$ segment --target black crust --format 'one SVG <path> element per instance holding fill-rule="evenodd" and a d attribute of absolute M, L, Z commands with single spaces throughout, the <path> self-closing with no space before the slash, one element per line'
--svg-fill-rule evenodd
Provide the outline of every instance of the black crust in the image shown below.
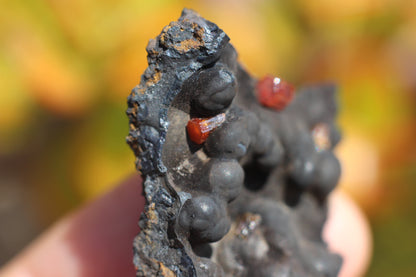
<path fill-rule="evenodd" d="M 254 86 L 256 82 L 237 61 L 237 55 L 226 34 L 213 23 L 204 19 L 193 11 L 185 9 L 178 21 L 170 23 L 156 39 L 150 41 L 147 47 L 149 65 L 142 76 L 140 84 L 133 89 L 128 99 L 128 113 L 130 130 L 127 141 L 137 157 L 136 166 L 144 178 L 145 210 L 139 222 L 141 231 L 134 241 L 134 262 L 139 276 L 270 276 L 278 273 L 287 276 L 336 276 L 341 264 L 339 256 L 329 253 L 321 237 L 322 227 L 326 219 L 327 197 L 337 183 L 340 173 L 339 162 L 331 151 L 341 138 L 334 122 L 336 114 L 336 87 L 330 84 L 300 89 L 292 102 L 284 111 L 278 112 L 263 107 L 257 103 Z M 225 122 L 214 131 L 203 145 L 194 144 L 187 135 L 185 126 L 190 117 L 212 117 L 225 112 Z M 320 123 L 328 128 L 329 147 L 318 150 L 312 137 L 312 129 Z M 210 243 L 219 241 L 213 249 Z"/>

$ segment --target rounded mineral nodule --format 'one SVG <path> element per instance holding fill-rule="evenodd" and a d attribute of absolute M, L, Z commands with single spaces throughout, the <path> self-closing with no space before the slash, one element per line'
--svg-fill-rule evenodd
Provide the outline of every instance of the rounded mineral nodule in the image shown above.
<path fill-rule="evenodd" d="M 238 159 L 242 157 L 247 153 L 250 142 L 250 136 L 247 129 L 246 124 L 241 120 L 235 120 L 230 122 L 226 122 L 219 128 L 213 132 L 207 140 L 205 146 L 206 151 L 209 157 L 219 157 L 231 159 Z"/>
<path fill-rule="evenodd" d="M 340 163 L 336 157 L 331 152 L 325 151 L 320 153 L 317 163 L 316 174 L 316 179 L 317 177 L 316 183 L 319 190 L 325 195 L 329 194 L 335 187 L 338 181 L 341 174 L 341 167 Z"/>
<path fill-rule="evenodd" d="M 214 193 L 218 195 L 222 198 L 229 202 L 235 199 L 238 195 L 242 187 L 244 180 L 244 171 L 240 164 L 235 160 L 224 160 L 226 161 L 219 160 L 215 160 L 212 165 L 209 174 L 209 182 L 212 188 Z"/>
<path fill-rule="evenodd" d="M 229 231 L 230 223 L 226 215 L 223 205 L 212 197 L 208 196 L 200 196 L 187 200 L 182 207 L 179 217 L 179 224 L 184 228 L 189 230 L 192 240 L 200 242 L 213 242 L 220 239 Z"/>
<path fill-rule="evenodd" d="M 236 94 L 236 87 L 235 78 L 231 72 L 223 68 L 214 67 L 203 71 L 199 74 L 198 83 L 196 90 L 196 96 L 194 102 L 194 106 L 197 112 L 204 116 L 211 116 L 225 111 L 225 109 L 229 107 Z"/>

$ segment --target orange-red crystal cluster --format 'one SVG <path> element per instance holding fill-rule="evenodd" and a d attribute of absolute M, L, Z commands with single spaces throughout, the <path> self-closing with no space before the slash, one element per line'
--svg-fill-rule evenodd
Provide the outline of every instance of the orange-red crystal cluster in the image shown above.
<path fill-rule="evenodd" d="M 201 144 L 205 142 L 211 132 L 222 124 L 225 120 L 225 114 L 221 113 L 213 117 L 207 118 L 193 118 L 188 121 L 187 127 L 187 132 L 189 137 L 191 141 L 197 144 Z"/>
<path fill-rule="evenodd" d="M 284 109 L 291 101 L 294 95 L 294 86 L 286 81 L 274 76 L 268 75 L 258 81 L 256 89 L 257 93 L 258 100 L 263 106 L 271 108 L 279 111 Z"/>
<path fill-rule="evenodd" d="M 203 144 L 207 139 L 210 133 L 215 130 L 215 128 L 219 127 L 225 120 L 225 114 L 221 113 L 213 117 L 205 118 L 193 118 L 189 120 L 186 126 L 186 130 L 191 141 L 197 144 Z"/>

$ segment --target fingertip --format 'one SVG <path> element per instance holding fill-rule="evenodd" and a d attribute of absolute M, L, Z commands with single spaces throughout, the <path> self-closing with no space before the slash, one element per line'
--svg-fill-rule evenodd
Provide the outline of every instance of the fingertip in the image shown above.
<path fill-rule="evenodd" d="M 365 216 L 355 202 L 347 196 L 339 191 L 335 191 L 329 198 L 329 206 L 328 219 L 323 231 L 324 240 L 328 242 L 330 251 L 341 255 L 343 259 L 343 263 L 338 277 L 355 277 L 364 276 L 370 263 L 372 252 L 372 238 L 370 226 Z"/>
<path fill-rule="evenodd" d="M 144 199 L 141 193 L 141 186 L 142 180 L 140 176 L 136 176 L 129 179 L 109 193 L 97 200 L 75 214 L 65 238 L 73 253 L 77 257 L 80 268 L 80 277 L 92 277 L 129 276 L 134 276 L 134 268 L 132 263 L 133 257 L 132 245 L 134 237 L 138 234 L 139 228 L 137 223 L 144 206 Z"/>
<path fill-rule="evenodd" d="M 1 277 L 89 277 L 134 276 L 132 245 L 134 237 L 140 231 L 137 223 L 144 206 L 144 199 L 141 193 L 141 186 L 142 180 L 140 176 L 135 176 L 128 179 L 110 192 L 57 222 L 13 260 L 0 273 Z"/>

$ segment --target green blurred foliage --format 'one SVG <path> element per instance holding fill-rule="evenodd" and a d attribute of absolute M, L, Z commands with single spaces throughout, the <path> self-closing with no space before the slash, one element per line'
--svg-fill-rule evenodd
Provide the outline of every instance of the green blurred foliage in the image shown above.
<path fill-rule="evenodd" d="M 360 202 L 371 218 L 375 236 L 375 251 L 374 260 L 368 276 L 416 276 L 416 269 L 414 263 L 416 243 L 414 235 L 416 210 L 414 203 L 416 191 L 412 183 L 415 179 L 416 152 L 414 143 L 416 100 L 416 0 L 353 0 L 340 2 L 328 0 L 196 1 L 77 0 L 69 1 L 45 0 L 2 0 L 0 14 L 0 162 L 9 165 L 9 175 L 15 176 L 28 190 L 28 203 L 33 208 L 33 215 L 44 227 L 70 209 L 110 189 L 121 179 L 134 172 L 134 156 L 123 141 L 129 127 L 124 113 L 126 98 L 130 91 L 139 81 L 140 75 L 147 66 L 145 49 L 148 39 L 155 37 L 167 23 L 176 19 L 183 7 L 193 8 L 225 30 L 239 53 L 240 60 L 256 77 L 272 72 L 298 85 L 319 82 L 333 81 L 339 83 L 341 108 L 340 123 L 347 137 L 356 137 L 374 147 L 377 164 L 376 178 L 366 191 L 359 189 L 368 185 L 357 181 L 346 182 L 341 185 Z M 356 146 L 346 143 L 340 157 L 345 167 L 355 164 L 360 165 L 357 174 L 366 174 L 365 157 L 348 157 L 343 153 L 357 150 Z"/>

